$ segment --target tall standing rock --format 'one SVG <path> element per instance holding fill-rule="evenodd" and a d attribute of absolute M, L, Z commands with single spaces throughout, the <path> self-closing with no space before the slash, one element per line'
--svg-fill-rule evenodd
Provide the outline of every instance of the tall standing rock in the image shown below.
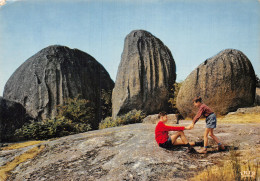
<path fill-rule="evenodd" d="M 23 63 L 13 74 L 5 85 L 4 94 L 4 98 L 21 103 L 26 109 L 29 114 L 34 118 L 39 119 L 54 118 L 57 113 L 56 105 L 63 104 L 65 98 L 73 98 L 79 95 L 84 99 L 90 100 L 95 103 L 95 106 L 97 122 L 92 124 L 93 128 L 97 128 L 101 113 L 101 107 L 102 107 L 100 98 L 101 90 L 112 91 L 114 84 L 109 75 L 102 65 L 96 61 L 93 57 L 86 53 L 76 49 L 71 49 L 64 46 L 49 46 L 36 54 Z"/>
<path fill-rule="evenodd" d="M 124 48 L 117 74 L 115 85 L 112 96 L 112 111 L 113 117 L 123 114 L 134 109 L 142 110 L 148 114 L 157 113 L 162 110 L 168 110 L 169 108 L 168 102 L 169 98 L 169 92 L 176 79 L 175 66 L 175 62 L 169 49 L 157 38 L 147 31 L 140 30 L 136 30 L 127 35 L 125 39 Z"/>
<path fill-rule="evenodd" d="M 14 141 L 16 140 L 14 136 L 15 130 L 20 128 L 27 122 L 29 122 L 30 117 L 26 114 L 26 110 L 25 109 L 21 104 L 11 101 L 4 99 L 1 96 L 0 98 L 0 142 L 10 141 Z"/>
<path fill-rule="evenodd" d="M 194 116 L 197 110 L 197 109 L 193 107 L 192 101 L 194 97 L 198 95 L 202 97 L 204 103 L 208 105 L 213 109 L 215 113 L 223 115 L 231 111 L 234 111 L 239 108 L 242 107 L 252 106 L 254 102 L 255 97 L 256 83 L 255 73 L 251 63 L 249 59 L 240 51 L 232 49 L 226 49 L 215 56 L 207 60 L 200 65 L 187 77 L 179 91 L 177 98 L 177 107 L 181 114 L 185 117 L 189 116 L 190 117 Z"/>

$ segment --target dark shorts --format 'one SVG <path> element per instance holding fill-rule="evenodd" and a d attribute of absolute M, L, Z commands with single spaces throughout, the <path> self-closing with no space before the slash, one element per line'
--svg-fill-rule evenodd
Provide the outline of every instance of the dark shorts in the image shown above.
<path fill-rule="evenodd" d="M 213 113 L 209 115 L 206 119 L 206 128 L 216 128 L 217 121 L 215 113 Z"/>
<path fill-rule="evenodd" d="M 172 141 L 170 137 L 169 137 L 167 141 L 163 143 L 160 143 L 159 146 L 163 148 L 167 148 L 165 149 L 170 148 L 174 147 L 173 143 L 172 145 Z"/>

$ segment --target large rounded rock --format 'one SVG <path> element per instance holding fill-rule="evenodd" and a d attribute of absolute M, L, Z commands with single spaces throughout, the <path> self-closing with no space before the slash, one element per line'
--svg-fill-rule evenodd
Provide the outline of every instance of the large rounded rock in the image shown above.
<path fill-rule="evenodd" d="M 223 115 L 242 107 L 252 106 L 254 102 L 255 96 L 256 86 L 256 82 L 255 73 L 251 63 L 247 57 L 240 51 L 232 49 L 226 49 L 215 56 L 207 60 L 200 65 L 187 77 L 182 86 L 177 97 L 177 107 L 181 114 L 186 117 L 188 116 L 191 117 L 196 113 L 197 109 L 193 107 L 192 101 L 195 96 L 201 96 L 204 103 L 211 107 L 217 114 Z"/>
<path fill-rule="evenodd" d="M 169 96 L 169 92 L 176 78 L 175 67 L 175 62 L 169 49 L 157 38 L 147 31 L 139 30 L 133 31 L 125 38 L 124 48 L 120 64 L 118 69 L 116 81 L 112 96 L 113 117 L 123 114 L 134 109 L 142 110 L 148 114 L 157 113 L 162 110 L 168 110 L 169 108 L 168 102 Z"/>
<path fill-rule="evenodd" d="M 4 98 L 18 102 L 22 104 L 30 115 L 34 118 L 40 119 L 53 118 L 55 117 L 57 112 L 56 105 L 62 104 L 67 97 L 73 98 L 79 95 L 84 99 L 90 100 L 95 103 L 95 107 L 97 119 L 97 123 L 93 123 L 94 128 L 98 126 L 98 119 L 100 119 L 101 111 L 100 98 L 101 90 L 112 91 L 114 84 L 109 75 L 102 65 L 96 61 L 93 57 L 86 53 L 76 49 L 71 49 L 64 46 L 49 46 L 31 57 L 16 70 L 5 85 L 4 94 Z"/>
<path fill-rule="evenodd" d="M 26 110 L 25 109 L 21 104 L 4 99 L 1 96 L 0 98 L 0 142 L 10 141 L 14 141 L 15 139 L 14 135 L 15 131 L 15 130 L 20 128 L 27 122 L 29 122 L 30 117 L 26 114 Z"/>

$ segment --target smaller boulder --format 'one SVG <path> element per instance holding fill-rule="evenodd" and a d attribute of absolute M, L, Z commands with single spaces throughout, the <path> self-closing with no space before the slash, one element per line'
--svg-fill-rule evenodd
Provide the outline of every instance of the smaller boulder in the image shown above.
<path fill-rule="evenodd" d="M 236 110 L 238 111 L 234 112 L 231 112 L 226 115 L 230 115 L 245 114 L 259 114 L 260 112 L 260 106 L 256 106 L 254 107 L 240 108 Z"/>
<path fill-rule="evenodd" d="M 24 107 L 20 104 L 12 101 L 7 100 L 1 97 L 0 98 L 0 142 L 12 141 L 16 141 L 16 139 L 14 135 L 15 131 L 15 130 L 20 128 L 27 122 L 29 122 L 30 118 L 26 113 L 26 111 Z"/>
<path fill-rule="evenodd" d="M 158 115 L 159 114 L 153 114 L 155 115 L 150 115 L 143 119 L 143 123 L 148 124 L 157 124 L 159 120 Z M 177 117 L 180 117 L 176 114 L 169 114 L 167 115 L 168 119 L 167 124 L 178 124 L 179 118 Z"/>

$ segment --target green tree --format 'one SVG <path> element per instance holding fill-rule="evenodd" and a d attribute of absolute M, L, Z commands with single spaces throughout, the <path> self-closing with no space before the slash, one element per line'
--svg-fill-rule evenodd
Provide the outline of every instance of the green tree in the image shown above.
<path fill-rule="evenodd" d="M 101 91 L 101 115 L 102 113 L 101 118 L 102 120 L 112 115 L 112 91 L 110 90 L 107 91 L 103 89 Z"/>
<path fill-rule="evenodd" d="M 256 87 L 260 88 L 260 80 L 258 76 L 256 74 Z"/>
<path fill-rule="evenodd" d="M 176 105 L 177 98 L 178 94 L 183 82 L 176 82 L 175 84 L 174 82 L 173 88 L 171 90 L 170 95 L 170 99 L 167 101 L 170 103 L 170 107 L 172 108 L 174 113 L 178 113 L 178 111 Z"/>
<path fill-rule="evenodd" d="M 78 96 L 72 99 L 72 98 L 65 99 L 64 103 L 63 105 L 59 105 L 57 106 L 58 112 L 58 116 L 57 114 L 56 119 L 61 119 L 59 120 L 67 119 L 73 121 L 71 122 L 85 123 L 89 124 L 95 120 L 94 106 L 95 105 L 88 100 L 78 98 L 81 96 Z"/>

